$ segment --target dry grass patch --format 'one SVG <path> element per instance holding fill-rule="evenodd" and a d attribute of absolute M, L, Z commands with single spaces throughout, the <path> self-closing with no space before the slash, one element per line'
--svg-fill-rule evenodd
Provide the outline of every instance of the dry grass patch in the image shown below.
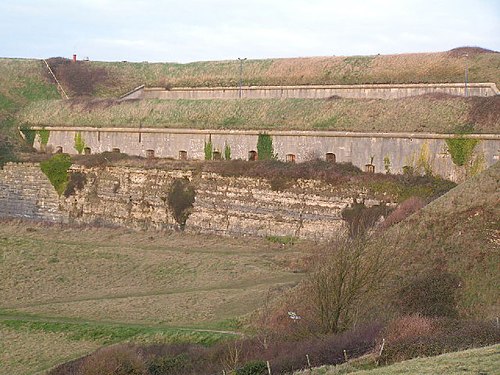
<path fill-rule="evenodd" d="M 0 321 L 0 374 L 5 375 L 13 375 L 32 374 L 45 371 L 59 363 L 73 359 L 96 350 L 100 345 L 99 343 L 90 341 L 76 341 L 69 339 L 65 333 L 58 333 L 36 332 L 25 330 L 21 331 L 3 327 Z"/>

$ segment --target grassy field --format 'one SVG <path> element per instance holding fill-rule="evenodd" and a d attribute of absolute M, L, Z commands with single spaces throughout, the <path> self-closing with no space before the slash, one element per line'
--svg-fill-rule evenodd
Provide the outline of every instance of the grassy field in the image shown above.
<path fill-rule="evenodd" d="M 150 100 L 119 102 L 115 101 L 38 101 L 24 108 L 18 116 L 18 122 L 24 126 L 40 125 L 47 126 L 137 127 L 228 129 L 305 130 L 327 130 L 397 132 L 402 131 L 452 133 L 458 128 L 467 124 L 473 124 L 475 133 L 497 133 L 500 129 L 500 98 L 475 98 L 422 96 L 395 100 L 357 100 L 353 99 L 321 100 L 304 99 L 268 100 Z"/>
<path fill-rule="evenodd" d="M 343 374 L 362 375 L 401 375 L 405 374 L 412 375 L 416 374 L 423 375 L 433 375 L 437 374 L 456 375 L 475 375 L 479 374 L 490 375 L 497 374 L 500 362 L 500 345 L 487 346 L 489 347 L 472 349 L 433 357 L 419 358 L 401 362 L 389 366 L 379 367 L 367 370 L 360 370 L 366 363 L 366 361 L 357 361 L 337 366 L 326 366 L 314 369 L 307 374 L 316 375 L 339 375 Z M 306 374 L 302 371 L 297 374 Z"/>
<path fill-rule="evenodd" d="M 0 274 L 0 329 L 2 333 L 0 345 L 1 374 L 30 373 L 91 351 L 101 345 L 132 339 L 139 342 L 186 341 L 208 344 L 232 335 L 241 328 L 239 318 L 259 307 L 270 293 L 295 284 L 303 277 L 292 270 L 290 264 L 306 255 L 301 244 L 286 247 L 261 239 L 241 241 L 235 239 L 204 236 L 185 236 L 176 233 L 136 232 L 120 229 L 64 227 L 9 221 L 3 221 L 0 226 L 0 259 L 2 270 Z"/>

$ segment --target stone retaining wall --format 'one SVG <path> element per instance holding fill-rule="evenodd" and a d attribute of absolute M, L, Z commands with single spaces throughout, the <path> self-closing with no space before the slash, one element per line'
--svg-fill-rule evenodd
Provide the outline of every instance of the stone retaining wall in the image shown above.
<path fill-rule="evenodd" d="M 60 209 L 60 200 L 58 195 L 51 183 L 41 170 L 39 164 L 26 163 L 22 164 L 8 163 L 0 171 L 0 217 L 26 218 L 54 222 L 66 222 L 68 214 Z"/>
<path fill-rule="evenodd" d="M 287 155 L 298 163 L 313 158 L 325 159 L 327 153 L 335 154 L 337 162 L 350 162 L 362 169 L 373 159 L 376 172 L 384 172 L 388 167 L 392 173 L 402 173 L 405 165 L 414 165 L 423 160 L 428 163 L 434 173 L 455 181 L 461 181 L 464 177 L 465 168 L 454 165 L 445 140 L 456 135 L 411 133 L 370 133 L 299 131 L 271 131 L 267 133 L 273 137 L 274 149 L 280 160 L 287 160 Z M 215 148 L 223 153 L 225 144 L 231 146 L 231 155 L 233 159 L 248 159 L 249 153 L 256 150 L 259 131 L 206 130 L 184 129 L 81 128 L 45 127 L 50 133 L 47 147 L 54 151 L 60 146 L 65 153 L 76 154 L 75 143 L 75 134 L 80 133 L 86 145 L 93 154 L 116 149 L 131 155 L 164 157 L 179 158 L 183 151 L 188 159 L 204 159 L 204 143 L 211 139 Z M 475 149 L 475 156 L 481 158 L 484 169 L 499 160 L 500 135 L 475 134 L 466 136 L 480 140 Z M 41 149 L 38 137 L 34 147 Z"/>
<path fill-rule="evenodd" d="M 170 89 L 160 88 L 147 88 L 142 85 L 123 96 L 122 100 L 133 99 L 236 99 L 240 98 L 253 99 L 274 99 L 297 98 L 311 99 L 326 98 L 334 96 L 359 99 L 394 99 L 427 94 L 444 94 L 462 96 L 491 96 L 498 95 L 499 91 L 494 83 L 445 83 L 439 84 L 376 84 L 354 85 L 322 85 L 300 86 L 245 86 L 241 88 L 237 87 L 179 87 Z"/>

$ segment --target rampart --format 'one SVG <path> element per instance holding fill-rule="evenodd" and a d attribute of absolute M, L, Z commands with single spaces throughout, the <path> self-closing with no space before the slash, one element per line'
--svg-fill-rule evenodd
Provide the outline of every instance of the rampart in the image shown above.
<path fill-rule="evenodd" d="M 454 165 L 446 140 L 457 136 L 450 134 L 401 133 L 370 133 L 302 131 L 270 131 L 273 140 L 274 150 L 280 160 L 300 162 L 316 158 L 326 159 L 327 154 L 334 155 L 337 162 L 350 162 L 362 169 L 368 164 L 374 164 L 376 172 L 402 173 L 404 166 L 418 167 L 423 164 L 431 168 L 433 173 L 454 181 L 463 180 L 465 167 Z M 83 127 L 79 128 L 45 127 L 49 134 L 47 149 L 54 151 L 60 147 L 64 153 L 76 154 L 75 137 L 79 133 L 87 149 L 94 154 L 115 149 L 131 155 L 195 159 L 204 160 L 204 144 L 211 140 L 215 149 L 222 154 L 226 145 L 231 148 L 231 158 L 248 160 L 250 154 L 256 150 L 259 131 L 172 129 L 93 128 Z M 488 167 L 500 159 L 500 134 L 474 134 L 463 136 L 479 140 L 474 150 L 475 160 Z M 42 148 L 38 136 L 34 147 Z M 41 127 L 31 127 L 35 130 Z"/>
<path fill-rule="evenodd" d="M 105 167 L 87 168 L 74 166 L 70 173 L 80 173 L 79 178 L 85 181 L 83 188 L 68 197 L 63 196 L 59 198 L 47 179 L 36 164 L 17 164 L 9 163 L 0 172 L 0 217 L 19 217 L 56 222 L 67 221 L 73 223 L 123 226 L 138 229 L 169 229 L 178 227 L 168 203 L 168 196 L 174 180 L 189 181 L 195 192 L 195 202 L 185 227 L 188 232 L 241 236 L 286 236 L 321 240 L 331 238 L 344 232 L 347 226 L 341 215 L 342 210 L 353 202 L 353 198 L 364 201 L 367 207 L 383 203 L 392 204 L 397 199 L 389 193 L 369 193 L 365 187 L 352 184 L 332 185 L 317 180 L 298 180 L 283 191 L 275 191 L 268 180 L 244 177 L 226 177 L 213 173 L 184 170 L 142 169 L 126 167 Z"/>
<path fill-rule="evenodd" d="M 492 96 L 500 94 L 499 90 L 494 83 L 441 83 L 439 84 L 375 84 L 353 85 L 322 85 L 300 86 L 250 86 L 236 87 L 178 87 L 169 89 L 161 88 L 148 88 L 141 86 L 123 96 L 121 100 L 134 99 L 236 99 L 240 98 L 249 99 L 281 99 L 290 98 L 317 99 L 335 97 L 362 99 L 394 99 L 429 94 L 444 94 L 460 96 Z"/>

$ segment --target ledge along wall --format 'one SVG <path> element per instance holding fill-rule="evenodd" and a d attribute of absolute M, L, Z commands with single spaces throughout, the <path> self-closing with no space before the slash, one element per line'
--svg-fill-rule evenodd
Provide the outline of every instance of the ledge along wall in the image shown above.
<path fill-rule="evenodd" d="M 448 179 L 458 182 L 465 178 L 465 168 L 456 166 L 453 162 L 445 140 L 456 135 L 412 133 L 364 133 L 297 131 L 268 131 L 273 139 L 274 150 L 280 160 L 286 160 L 290 154 L 297 163 L 315 158 L 325 159 L 327 153 L 334 153 L 337 162 L 350 162 L 362 169 L 373 160 L 376 172 L 385 172 L 388 167 L 391 173 L 403 173 L 403 166 L 416 166 L 419 160 L 424 161 L 431 166 L 432 172 Z M 153 150 L 155 157 L 179 158 L 180 152 L 185 150 L 188 159 L 204 159 L 204 144 L 211 138 L 214 148 L 222 153 L 226 144 L 230 146 L 232 159 L 248 159 L 249 151 L 256 151 L 257 142 L 259 131 L 200 130 L 180 129 L 83 128 L 45 127 L 49 132 L 49 140 L 46 149 L 54 151 L 59 147 L 66 153 L 76 154 L 75 143 L 75 135 L 80 132 L 85 144 L 94 153 L 99 153 L 117 148 L 122 152 L 132 155 L 147 156 L 147 150 Z M 463 136 L 480 140 L 474 150 L 474 157 L 481 161 L 485 169 L 500 159 L 500 134 L 475 134 Z M 41 149 L 40 139 L 36 136 L 35 147 Z M 41 127 L 31 127 L 35 130 Z"/>
<path fill-rule="evenodd" d="M 347 226 L 341 215 L 342 210 L 353 202 L 353 198 L 364 202 L 367 207 L 383 203 L 394 204 L 396 197 L 381 193 L 371 196 L 364 187 L 351 184 L 333 185 L 313 180 L 298 180 L 282 191 L 275 191 L 268 180 L 243 177 L 224 177 L 214 173 L 172 170 L 144 169 L 125 167 L 112 167 L 90 168 L 73 166 L 69 173 L 82 173 L 85 177 L 84 187 L 67 198 L 63 196 L 59 198 L 37 164 L 20 164 L 8 163 L 0 173 L 0 217 L 20 217 L 58 222 L 65 221 L 76 223 L 123 226 L 136 229 L 166 229 L 178 227 L 168 203 L 168 195 L 174 180 L 181 179 L 190 183 L 196 193 L 194 205 L 185 225 L 186 232 L 242 236 L 286 236 L 319 240 L 329 239 L 345 233 Z"/>
<path fill-rule="evenodd" d="M 239 87 L 202 87 L 198 88 L 188 87 L 173 88 L 168 90 L 164 88 L 148 88 L 141 86 L 122 96 L 121 100 L 134 99 L 235 99 L 239 98 L 256 99 L 302 98 L 309 99 L 328 98 L 334 96 L 359 99 L 395 99 L 413 96 L 438 93 L 461 96 L 492 96 L 500 94 L 499 90 L 494 83 L 468 83 L 466 87 L 465 83 L 442 83 L 440 84 L 377 84 L 355 85 L 325 85 L 303 86 L 245 86 L 241 88 L 241 97 Z"/>

